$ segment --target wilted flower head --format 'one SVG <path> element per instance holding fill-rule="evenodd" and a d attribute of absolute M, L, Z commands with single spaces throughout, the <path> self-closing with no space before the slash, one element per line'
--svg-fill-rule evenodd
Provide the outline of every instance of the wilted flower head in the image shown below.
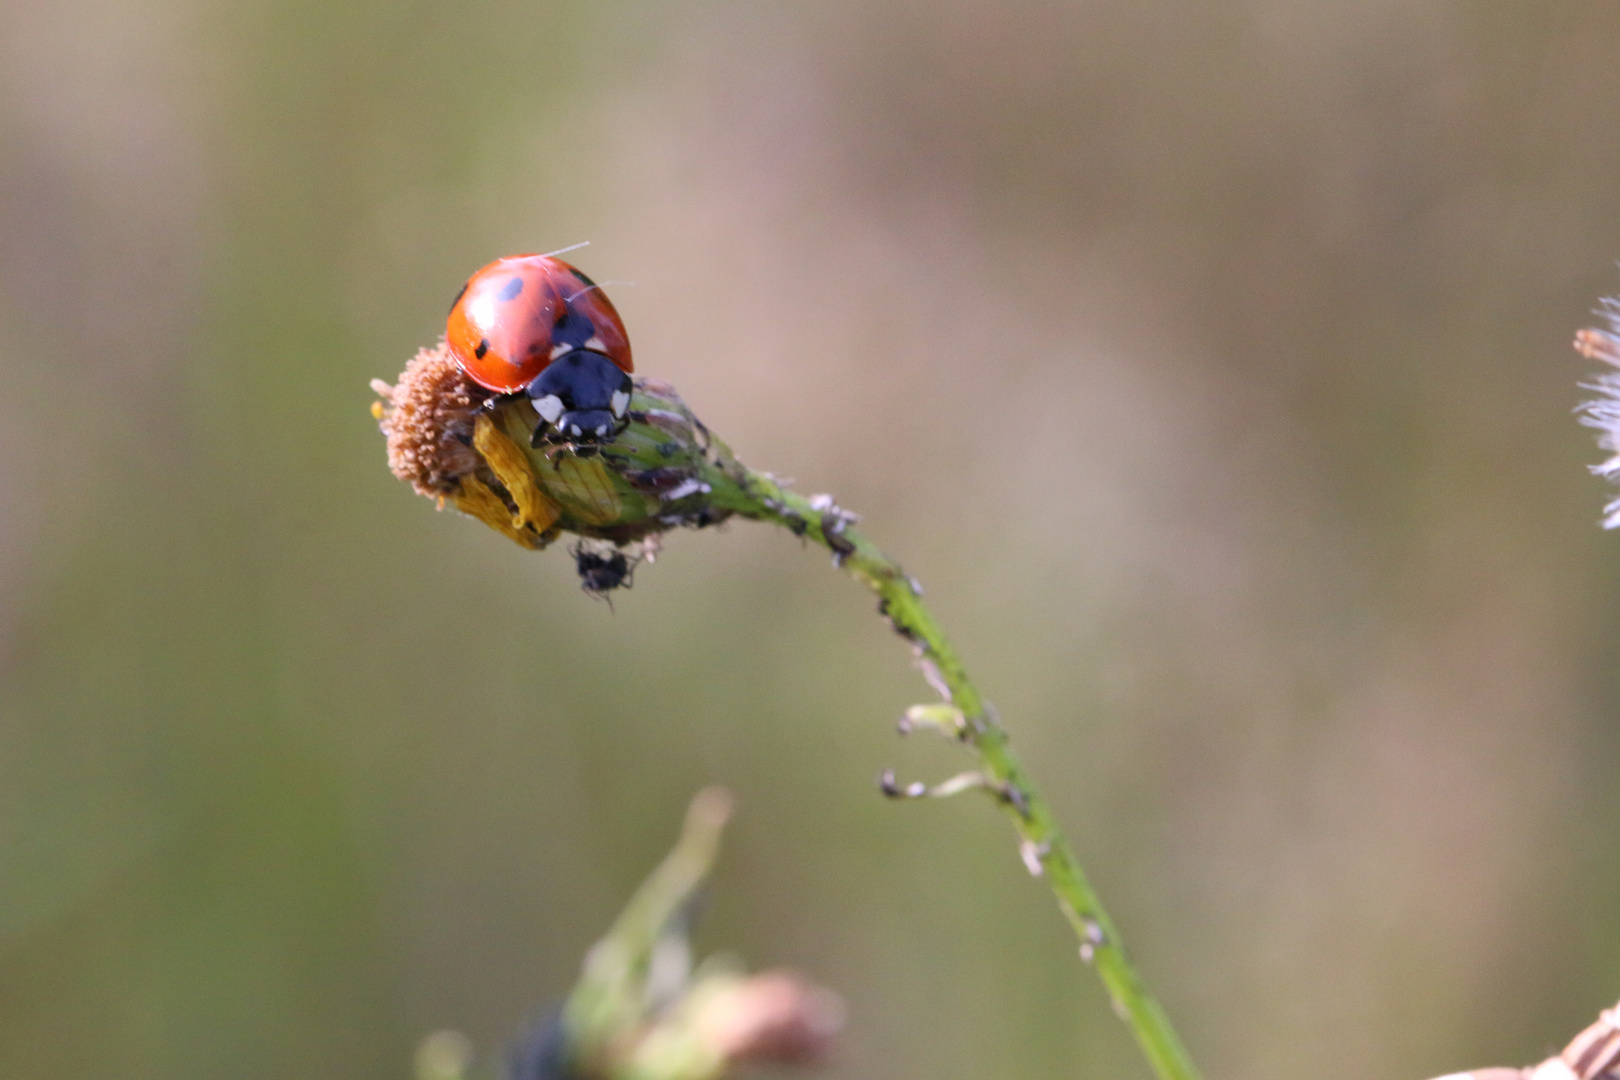
<path fill-rule="evenodd" d="M 725 445 L 700 423 L 669 384 L 649 378 L 636 378 L 624 429 L 599 447 L 531 446 L 529 436 L 539 420 L 527 396 L 493 394 L 465 375 L 442 341 L 436 348 L 420 350 L 393 385 L 377 379 L 370 384 L 381 399 L 372 408 L 386 439 L 390 470 L 423 495 L 477 518 L 526 548 L 544 548 L 566 531 L 579 535 L 587 544 L 575 551 L 584 586 L 595 593 L 628 584 L 629 573 L 661 533 L 675 527 L 699 527 L 723 521 L 743 500 L 734 498 L 747 476 Z"/>
<path fill-rule="evenodd" d="M 1620 485 L 1620 370 L 1602 372 L 1581 386 L 1601 396 L 1579 406 L 1580 422 L 1597 430 L 1599 447 L 1611 456 L 1606 461 L 1591 467 L 1591 472 Z M 1605 298 L 1599 312 L 1608 324 L 1608 329 L 1586 328 L 1578 331 L 1574 343 L 1576 350 L 1589 359 L 1605 362 L 1615 369 L 1620 369 L 1620 301 Z M 1605 505 L 1604 528 L 1620 528 L 1620 497 Z"/>

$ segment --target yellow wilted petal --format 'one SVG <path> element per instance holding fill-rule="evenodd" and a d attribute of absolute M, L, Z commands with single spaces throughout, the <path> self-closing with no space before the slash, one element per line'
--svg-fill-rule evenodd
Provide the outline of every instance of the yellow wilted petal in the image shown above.
<path fill-rule="evenodd" d="M 538 549 L 544 546 L 540 536 L 525 529 L 513 517 L 503 500 L 473 474 L 460 479 L 460 490 L 450 497 L 457 509 L 486 523 L 492 528 L 527 548 Z"/>
<path fill-rule="evenodd" d="M 475 424 L 474 446 L 512 496 L 519 510 L 514 526 L 530 525 L 537 533 L 543 533 L 559 520 L 561 512 L 557 504 L 541 492 L 536 484 L 527 455 L 485 415 L 480 414 Z"/>

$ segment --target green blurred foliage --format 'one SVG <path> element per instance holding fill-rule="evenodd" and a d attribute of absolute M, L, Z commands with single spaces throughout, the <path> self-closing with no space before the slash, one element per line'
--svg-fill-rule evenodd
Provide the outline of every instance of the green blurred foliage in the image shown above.
<path fill-rule="evenodd" d="M 23 1078 L 404 1078 L 418 1038 L 450 1025 L 493 1047 L 571 984 L 583 951 L 666 846 L 693 790 L 720 781 L 740 796 L 706 939 L 763 964 L 795 964 L 847 996 L 852 1029 L 835 1077 L 1145 1076 L 1041 886 L 1024 876 L 1004 822 L 977 801 L 889 806 L 874 791 L 880 767 L 933 778 L 957 766 L 950 747 L 895 742 L 891 718 L 927 692 L 862 592 L 790 538 L 747 525 L 677 537 L 612 610 L 581 595 L 562 552 L 535 555 L 415 497 L 387 476 L 365 386 L 435 339 L 459 281 L 495 255 L 593 241 L 578 263 L 612 287 L 645 372 L 670 379 L 746 461 L 837 493 L 916 574 L 1075 840 L 1146 972 L 1211 1078 L 1414 1076 L 1539 1059 L 1620 994 L 1620 810 L 1616 803 L 1620 538 L 1602 535 L 1568 342 L 1620 257 L 1620 9 L 1598 0 L 1184 4 L 959 0 L 933 4 L 362 3 L 14 0 L 0 8 L 0 1076 Z"/>

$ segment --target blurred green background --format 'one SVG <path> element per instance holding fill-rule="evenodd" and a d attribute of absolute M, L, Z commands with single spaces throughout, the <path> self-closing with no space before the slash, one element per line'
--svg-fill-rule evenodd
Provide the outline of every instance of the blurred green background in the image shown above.
<path fill-rule="evenodd" d="M 837 494 L 918 577 L 1065 824 L 1194 1054 L 1213 1079 L 1410 1077 L 1540 1059 L 1620 996 L 1620 537 L 1600 533 L 1596 450 L 1570 414 L 1585 367 L 1567 343 L 1620 274 L 1620 8 L 1610 1 L 1292 2 L 599 3 L 5 0 L 0 23 L 0 1077 L 405 1079 L 416 1040 L 449 1025 L 493 1049 L 571 984 L 584 949 L 667 845 L 693 790 L 720 781 L 740 798 L 703 942 L 802 969 L 846 995 L 852 1023 L 831 1077 L 1146 1077 L 1043 887 L 1023 873 L 1006 823 L 979 800 L 891 806 L 874 789 L 880 767 L 933 779 L 959 766 L 950 747 L 896 741 L 892 718 L 928 693 L 863 592 L 789 537 L 746 524 L 674 538 L 612 610 L 581 595 L 565 553 L 532 554 L 418 498 L 388 476 L 366 386 L 436 339 L 461 280 L 493 256 L 592 241 L 577 263 L 612 287 L 644 372 L 670 379 L 747 462 Z"/>

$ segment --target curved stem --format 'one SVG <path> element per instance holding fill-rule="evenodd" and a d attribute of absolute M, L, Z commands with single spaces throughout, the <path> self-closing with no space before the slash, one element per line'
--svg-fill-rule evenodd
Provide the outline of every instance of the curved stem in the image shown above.
<path fill-rule="evenodd" d="M 899 790 L 885 777 L 887 794 L 943 794 L 975 788 L 995 794 L 1022 839 L 1025 865 L 1046 878 L 1080 942 L 1081 959 L 1092 963 L 1160 1080 L 1199 1080 L 1199 1075 L 1161 1007 L 1128 959 L 1122 941 L 1041 796 L 1012 753 L 1008 737 L 921 599 L 921 590 L 899 565 L 852 527 L 855 519 L 823 496 L 808 499 L 738 462 L 727 445 L 698 421 L 669 384 L 646 378 L 637 379 L 625 427 L 608 446 L 577 452 L 532 445 L 530 435 L 539 419 L 526 397 L 504 398 L 487 417 L 482 390 L 475 394 L 442 345 L 413 359 L 396 387 L 380 386 L 386 404 L 377 414 L 389 439 L 390 467 L 424 494 L 445 499 L 526 547 L 543 548 L 565 530 L 620 546 L 677 527 L 711 525 L 731 515 L 775 523 L 830 550 L 837 564 L 879 595 L 879 610 L 912 646 L 927 677 L 949 704 L 913 708 L 908 721 L 941 729 L 977 752 L 981 769 L 931 789 L 919 786 Z M 476 452 L 470 461 L 461 448 L 470 444 Z"/>
<path fill-rule="evenodd" d="M 979 755 L 986 784 L 1011 818 L 1023 842 L 1026 861 L 1049 881 L 1059 906 L 1081 941 L 1080 956 L 1094 965 L 1112 999 L 1116 1012 L 1127 1022 L 1159 1080 L 1199 1080 L 1199 1074 L 1160 1004 L 1145 984 L 1125 951 L 1123 941 L 1053 818 L 1047 804 L 1010 749 L 1008 734 L 985 702 L 920 596 L 921 590 L 899 565 L 851 525 L 853 518 L 823 499 L 812 500 L 785 489 L 768 475 L 740 467 L 729 483 L 717 484 L 710 501 L 741 516 L 775 523 L 830 550 L 839 566 L 873 590 L 880 598 L 879 610 L 912 645 L 932 682 L 961 714 L 960 739 Z"/>

